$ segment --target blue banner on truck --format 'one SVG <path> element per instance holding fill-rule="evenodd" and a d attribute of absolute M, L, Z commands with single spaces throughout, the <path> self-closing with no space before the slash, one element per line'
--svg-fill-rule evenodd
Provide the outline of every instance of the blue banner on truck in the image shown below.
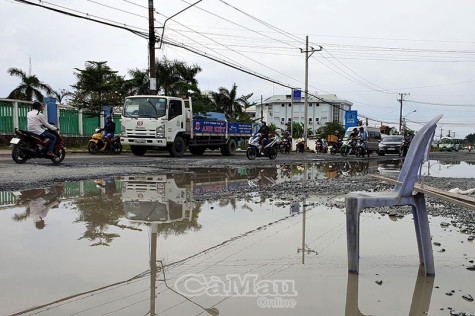
<path fill-rule="evenodd" d="M 193 132 L 196 133 L 208 133 L 225 134 L 226 130 L 226 123 L 225 121 L 221 121 L 199 120 L 193 120 Z"/>
<path fill-rule="evenodd" d="M 193 120 L 193 133 L 214 134 L 226 134 L 226 121 L 197 120 Z M 236 135 L 252 135 L 252 123 L 232 122 L 228 122 L 228 133 Z"/>
<path fill-rule="evenodd" d="M 231 134 L 242 134 L 251 135 L 252 133 L 252 123 L 232 122 L 228 122 L 228 133 Z"/>

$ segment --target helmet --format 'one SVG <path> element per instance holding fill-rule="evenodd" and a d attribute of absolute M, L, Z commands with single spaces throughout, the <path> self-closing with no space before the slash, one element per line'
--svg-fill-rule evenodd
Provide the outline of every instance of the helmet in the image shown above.
<path fill-rule="evenodd" d="M 40 102 L 36 101 L 32 104 L 33 109 L 39 109 L 43 106 L 42 105 Z"/>
<path fill-rule="evenodd" d="M 410 136 L 410 133 L 406 133 L 406 136 Z"/>

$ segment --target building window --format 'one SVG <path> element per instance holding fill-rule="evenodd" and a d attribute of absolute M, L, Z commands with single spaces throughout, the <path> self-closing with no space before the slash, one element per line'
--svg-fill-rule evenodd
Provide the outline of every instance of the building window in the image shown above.
<path fill-rule="evenodd" d="M 285 104 L 280 105 L 283 107 L 285 107 Z"/>
<path fill-rule="evenodd" d="M 312 107 L 312 103 L 309 103 L 309 107 Z"/>
<path fill-rule="evenodd" d="M 288 118 L 289 123 L 291 120 L 291 118 Z"/>
<path fill-rule="evenodd" d="M 312 118 L 309 118 L 309 122 L 312 122 Z"/>
<path fill-rule="evenodd" d="M 291 104 L 288 104 L 289 107 L 291 107 Z"/>
<path fill-rule="evenodd" d="M 340 108 L 337 106 L 332 106 L 333 114 L 332 121 L 335 122 L 340 122 Z"/>

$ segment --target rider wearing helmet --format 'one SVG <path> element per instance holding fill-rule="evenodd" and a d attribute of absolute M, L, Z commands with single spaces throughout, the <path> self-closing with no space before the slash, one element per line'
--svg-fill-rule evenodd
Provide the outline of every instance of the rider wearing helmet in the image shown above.
<path fill-rule="evenodd" d="M 101 147 L 101 151 L 105 150 L 105 149 L 109 143 L 110 145 L 110 143 L 114 136 L 116 126 L 115 122 L 112 121 L 112 116 L 110 115 L 107 116 L 107 121 L 104 127 L 104 132 L 102 136 L 102 137 L 104 140 L 104 145 L 102 149 Z"/>
<path fill-rule="evenodd" d="M 261 126 L 259 132 L 261 135 L 261 146 L 262 146 L 261 150 L 261 154 L 265 153 L 264 152 L 265 143 L 266 143 L 269 137 L 269 132 L 270 132 L 269 128 L 266 124 L 266 122 L 262 121 Z"/>
<path fill-rule="evenodd" d="M 44 115 L 41 113 L 42 105 L 40 102 L 36 101 L 32 104 L 33 109 L 27 113 L 27 127 L 28 131 L 41 136 L 47 138 L 51 140 L 47 148 L 47 155 L 53 157 L 57 156 L 53 153 L 53 149 L 56 142 L 56 135 L 55 135 L 42 127 L 55 131 L 58 129 L 57 127 L 48 123 Z"/>

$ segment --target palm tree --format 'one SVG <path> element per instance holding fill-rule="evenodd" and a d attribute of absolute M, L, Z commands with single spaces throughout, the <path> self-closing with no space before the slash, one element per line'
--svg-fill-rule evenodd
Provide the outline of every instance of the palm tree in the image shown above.
<path fill-rule="evenodd" d="M 11 76 L 15 76 L 21 78 L 21 82 L 19 86 L 14 89 L 8 96 L 7 98 L 12 99 L 17 99 L 29 101 L 33 101 L 35 99 L 39 101 L 43 101 L 43 95 L 41 91 L 42 90 L 48 94 L 52 94 L 52 88 L 48 85 L 40 81 L 36 75 L 27 75 L 22 69 L 11 67 L 7 71 Z"/>
<path fill-rule="evenodd" d="M 148 72 L 136 68 L 134 69 L 130 69 L 127 74 L 131 77 L 132 77 L 128 82 L 128 86 L 129 94 L 134 95 L 146 95 L 150 94 L 150 82 Z"/>
<path fill-rule="evenodd" d="M 231 90 L 223 87 L 219 88 L 219 93 L 214 92 L 210 95 L 215 105 L 217 110 L 225 114 L 228 120 L 235 120 L 240 117 L 243 113 L 243 108 L 245 109 L 251 105 L 248 100 L 253 94 L 253 93 L 246 95 L 237 98 L 237 85 L 234 83 Z"/>
<path fill-rule="evenodd" d="M 52 96 L 56 99 L 59 104 L 63 104 L 63 100 L 68 97 L 72 96 L 72 93 L 69 91 L 65 89 L 61 89 L 57 91 L 55 90 L 52 91 L 51 96 Z"/>

